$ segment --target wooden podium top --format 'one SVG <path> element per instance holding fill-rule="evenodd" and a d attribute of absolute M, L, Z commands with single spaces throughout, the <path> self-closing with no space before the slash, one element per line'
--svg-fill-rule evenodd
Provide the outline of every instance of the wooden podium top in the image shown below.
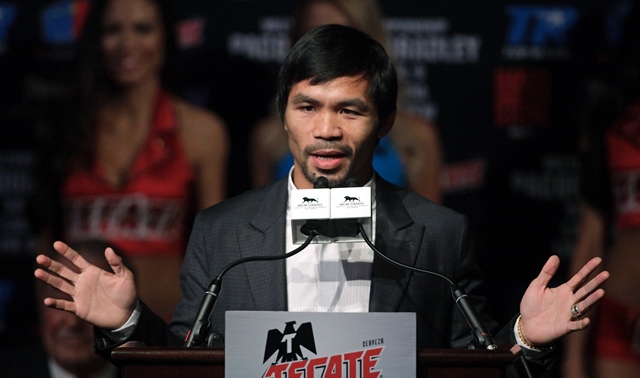
<path fill-rule="evenodd" d="M 122 368 L 123 377 L 153 376 L 157 378 L 170 377 L 200 377 L 204 374 L 209 377 L 224 377 L 224 366 L 225 356 L 224 349 L 214 348 L 157 347 L 135 346 L 126 345 L 115 349 L 112 353 L 113 362 Z M 502 348 L 492 351 L 485 350 L 441 349 L 421 349 L 417 351 L 417 363 L 418 377 L 505 377 L 504 368 L 512 364 L 520 352 L 519 347 L 514 347 L 510 350 Z"/>

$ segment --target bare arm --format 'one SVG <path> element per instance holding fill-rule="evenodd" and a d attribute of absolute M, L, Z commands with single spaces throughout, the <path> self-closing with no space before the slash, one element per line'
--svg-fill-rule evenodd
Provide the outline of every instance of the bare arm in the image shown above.
<path fill-rule="evenodd" d="M 277 116 L 271 115 L 258 123 L 252 131 L 250 136 L 249 155 L 251 167 L 251 179 L 253 187 L 261 187 L 274 181 L 273 172 L 279 158 L 285 155 L 288 151 L 288 146 L 287 135 L 282 124 Z"/>
<path fill-rule="evenodd" d="M 181 101 L 181 106 L 184 122 L 183 137 L 189 159 L 197 174 L 197 205 L 200 210 L 222 201 L 226 198 L 227 168 L 230 140 L 226 126 L 222 119 L 213 113 Z"/>
<path fill-rule="evenodd" d="M 442 203 L 442 193 L 440 183 L 440 177 L 442 165 L 441 149 L 439 135 L 434 127 L 426 127 L 422 130 L 424 143 L 424 150 L 420 155 L 421 161 L 419 167 L 416 167 L 416 172 L 409 177 L 409 184 L 415 191 L 437 203 Z"/>
<path fill-rule="evenodd" d="M 442 151 L 439 133 L 433 124 L 413 115 L 402 114 L 397 117 L 396 124 L 392 130 L 390 136 L 399 149 L 406 170 L 408 187 L 419 194 L 437 203 L 442 203 L 442 192 L 440 182 L 440 176 L 442 168 Z"/>
<path fill-rule="evenodd" d="M 574 274 L 588 261 L 595 257 L 604 257 L 605 221 L 601 213 L 586 203 L 582 203 L 580 210 L 579 228 L 576 242 L 576 246 L 571 259 L 570 273 Z"/>
<path fill-rule="evenodd" d="M 590 259 L 596 257 L 604 257 L 605 222 L 603 217 L 597 210 L 585 203 L 581 203 L 580 220 L 578 233 L 575 248 L 572 255 L 570 270 L 571 275 L 575 273 Z M 587 372 L 587 346 L 590 335 L 590 330 L 588 329 L 584 332 L 574 333 L 567 336 L 564 347 L 562 367 L 563 373 L 565 377 L 585 377 L 589 376 Z"/>

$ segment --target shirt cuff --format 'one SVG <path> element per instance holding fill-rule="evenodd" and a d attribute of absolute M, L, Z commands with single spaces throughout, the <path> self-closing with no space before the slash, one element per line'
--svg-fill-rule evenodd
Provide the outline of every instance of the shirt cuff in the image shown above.
<path fill-rule="evenodd" d="M 135 329 L 137 325 L 141 312 L 141 302 L 137 301 L 136 307 L 130 317 L 122 326 L 117 329 L 111 330 L 102 330 L 105 336 L 109 338 L 112 342 L 121 342 L 127 340 L 131 335 Z"/>
<path fill-rule="evenodd" d="M 547 347 L 541 348 L 537 348 L 532 346 L 523 340 L 519 328 L 521 320 L 521 315 L 519 315 L 514 325 L 513 330 L 517 346 L 520 346 L 525 357 L 532 357 L 539 358 L 549 353 L 554 350 L 554 346 Z"/>

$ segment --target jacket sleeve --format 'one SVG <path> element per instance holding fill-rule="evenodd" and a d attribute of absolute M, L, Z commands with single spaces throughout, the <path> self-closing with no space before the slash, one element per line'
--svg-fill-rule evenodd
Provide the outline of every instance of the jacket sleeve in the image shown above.
<path fill-rule="evenodd" d="M 150 310 L 144 303 L 140 302 L 140 315 L 133 329 L 129 334 L 115 340 L 106 330 L 98 328 L 94 328 L 94 348 L 97 353 L 105 358 L 110 359 L 113 349 L 129 341 L 139 341 L 148 346 L 178 346 L 182 345 L 182 341 L 178 336 L 171 332 L 165 321 Z"/>

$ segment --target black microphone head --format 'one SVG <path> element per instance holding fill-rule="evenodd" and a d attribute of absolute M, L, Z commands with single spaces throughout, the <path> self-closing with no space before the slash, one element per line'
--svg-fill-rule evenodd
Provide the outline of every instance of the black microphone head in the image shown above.
<path fill-rule="evenodd" d="M 329 188 L 329 182 L 327 178 L 323 176 L 318 176 L 314 182 L 314 188 Z"/>
<path fill-rule="evenodd" d="M 356 178 L 353 177 L 349 177 L 346 181 L 345 185 L 347 186 L 345 187 L 359 187 L 361 186 L 358 182 Z"/>

